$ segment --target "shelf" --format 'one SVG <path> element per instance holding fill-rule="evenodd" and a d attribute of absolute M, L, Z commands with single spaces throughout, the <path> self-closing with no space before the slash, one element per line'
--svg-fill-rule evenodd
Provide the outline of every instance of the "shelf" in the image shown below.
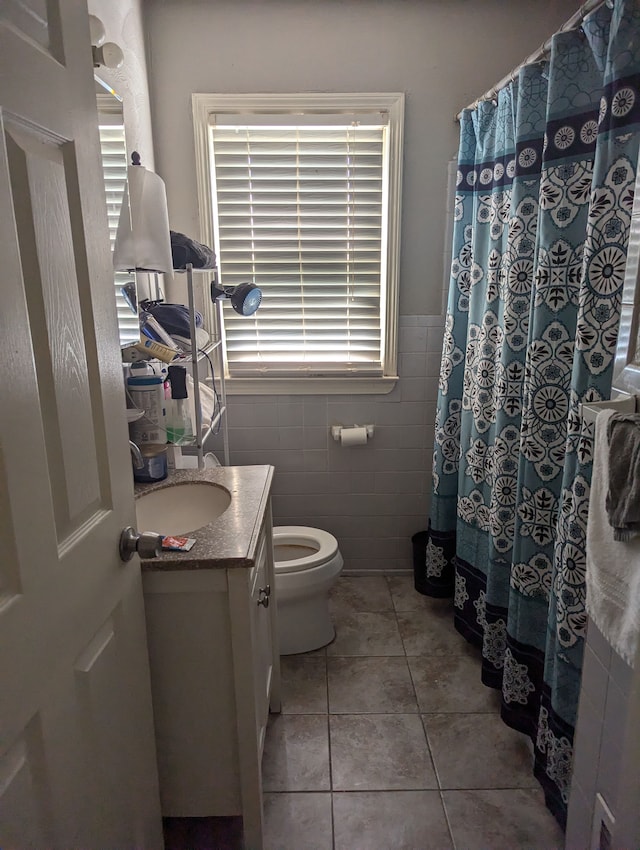
<path fill-rule="evenodd" d="M 202 350 L 196 349 L 195 305 L 193 283 L 193 267 L 189 264 L 186 269 L 190 333 L 192 352 L 180 358 L 181 362 L 190 361 L 192 365 L 193 391 L 196 420 L 195 427 L 198 468 L 204 469 L 204 444 L 218 424 L 222 425 L 225 465 L 229 465 L 229 444 L 226 411 L 226 399 L 224 353 L 220 336 L 222 327 L 222 306 L 219 298 L 214 303 L 214 309 L 211 314 L 213 326 L 210 331 L 215 338 Z M 217 377 L 219 388 L 220 408 L 208 425 L 204 434 L 200 396 L 200 377 L 197 364 L 216 349 L 220 349 L 220 366 Z M 217 277 L 215 269 L 205 270 Z"/>
<path fill-rule="evenodd" d="M 222 345 L 222 340 L 218 339 L 209 343 L 203 348 L 198 349 L 198 362 L 204 360 L 206 356 L 211 354 Z M 171 362 L 174 364 L 179 364 L 185 361 L 192 362 L 192 352 L 184 353 Z"/>

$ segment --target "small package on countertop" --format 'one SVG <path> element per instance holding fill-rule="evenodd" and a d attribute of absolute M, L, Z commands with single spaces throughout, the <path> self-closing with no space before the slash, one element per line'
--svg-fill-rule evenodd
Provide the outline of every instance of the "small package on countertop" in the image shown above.
<path fill-rule="evenodd" d="M 196 542 L 196 538 L 191 538 L 179 536 L 164 536 L 162 539 L 162 551 L 182 551 L 189 552 Z"/>

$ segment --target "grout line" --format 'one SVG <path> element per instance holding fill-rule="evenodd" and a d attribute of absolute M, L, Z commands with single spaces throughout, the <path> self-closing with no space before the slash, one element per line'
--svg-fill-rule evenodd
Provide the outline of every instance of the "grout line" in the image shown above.
<path fill-rule="evenodd" d="M 330 713 L 329 690 L 329 667 L 328 656 L 325 655 L 325 688 L 326 692 L 327 720 L 327 740 L 328 744 L 329 774 L 331 801 L 330 814 L 331 822 L 332 850 L 335 850 L 335 821 L 333 799 L 333 774 L 332 757 L 331 736 Z"/>
<path fill-rule="evenodd" d="M 443 791 L 440 788 L 439 794 L 444 815 L 451 841 L 451 845 L 454 850 L 458 850 L 454 839 L 452 827 L 450 818 L 445 804 Z"/>

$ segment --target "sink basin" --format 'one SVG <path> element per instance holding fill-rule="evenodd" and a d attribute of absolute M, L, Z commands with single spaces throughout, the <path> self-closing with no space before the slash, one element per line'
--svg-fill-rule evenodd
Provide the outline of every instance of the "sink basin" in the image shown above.
<path fill-rule="evenodd" d="M 224 513 L 231 503 L 231 494 L 221 486 L 209 483 L 186 482 L 150 492 L 137 498 L 135 502 L 138 532 L 153 531 L 166 535 L 184 535 L 196 530 L 212 522 Z"/>

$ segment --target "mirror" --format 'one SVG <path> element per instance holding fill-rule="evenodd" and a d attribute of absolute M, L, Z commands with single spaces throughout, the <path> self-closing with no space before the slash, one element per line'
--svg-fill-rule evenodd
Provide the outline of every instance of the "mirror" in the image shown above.
<path fill-rule="evenodd" d="M 127 177 L 128 156 L 126 142 L 122 98 L 103 80 L 94 74 L 98 115 L 101 155 L 104 179 L 111 250 L 113 249 Z M 122 287 L 129 283 L 136 284 L 133 275 L 126 272 L 114 272 L 114 294 L 116 299 L 120 344 L 139 341 L 139 326 L 137 314 L 131 307 L 121 292 Z"/>

